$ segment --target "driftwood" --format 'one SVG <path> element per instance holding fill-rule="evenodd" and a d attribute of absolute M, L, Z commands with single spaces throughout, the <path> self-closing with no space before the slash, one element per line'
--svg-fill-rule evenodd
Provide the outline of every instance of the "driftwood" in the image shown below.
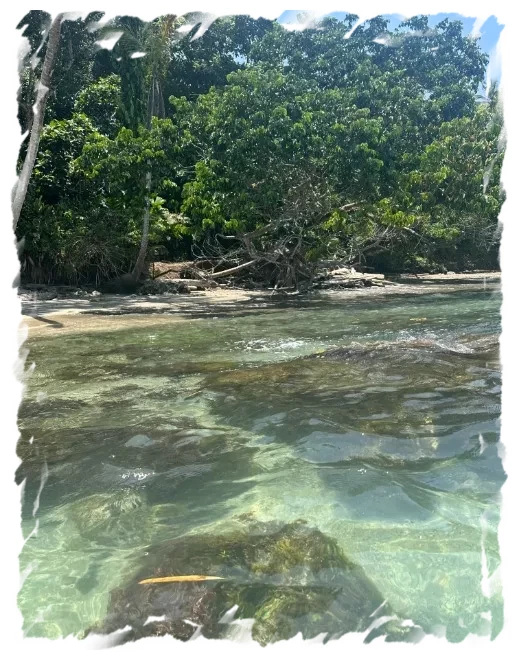
<path fill-rule="evenodd" d="M 205 276 L 212 279 L 222 277 L 228 276 L 236 273 L 247 268 L 260 261 L 259 259 L 253 259 L 253 260 L 231 268 L 221 271 L 214 273 L 204 273 Z"/>

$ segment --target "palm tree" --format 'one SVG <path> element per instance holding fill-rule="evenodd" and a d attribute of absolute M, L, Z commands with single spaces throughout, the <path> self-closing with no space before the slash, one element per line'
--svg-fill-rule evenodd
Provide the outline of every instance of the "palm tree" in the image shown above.
<path fill-rule="evenodd" d="M 167 15 L 150 24 L 145 37 L 145 45 L 147 52 L 149 70 L 148 71 L 147 82 L 148 92 L 146 126 L 150 130 L 153 117 L 165 117 L 165 111 L 163 89 L 170 57 L 170 47 L 171 39 L 174 29 L 175 16 Z M 148 161 L 148 170 L 146 174 L 146 191 L 145 210 L 143 218 L 140 250 L 131 276 L 136 282 L 140 277 L 144 269 L 148 246 L 150 218 L 151 165 Z"/>
<path fill-rule="evenodd" d="M 170 57 L 170 44 L 176 25 L 176 16 L 166 15 L 146 24 L 132 17 L 122 17 L 115 20 L 108 29 L 123 30 L 117 45 L 117 51 L 122 54 L 120 67 L 122 87 L 122 109 L 127 125 L 135 131 L 143 125 L 150 130 L 154 117 L 165 117 L 165 109 L 163 89 Z M 145 195 L 140 248 L 135 264 L 129 278 L 135 285 L 140 278 L 144 269 L 148 247 L 150 222 L 150 197 L 152 182 L 151 164 L 148 160 L 145 176 Z"/>

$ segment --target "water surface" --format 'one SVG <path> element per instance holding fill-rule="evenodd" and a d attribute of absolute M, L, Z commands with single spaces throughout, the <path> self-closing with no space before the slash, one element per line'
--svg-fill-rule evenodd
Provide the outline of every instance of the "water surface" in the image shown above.
<path fill-rule="evenodd" d="M 469 633 L 495 636 L 502 627 L 502 595 L 482 591 L 481 580 L 498 569 L 499 490 L 506 478 L 498 454 L 500 403 L 500 372 L 497 342 L 500 329 L 500 297 L 497 289 L 465 290 L 366 299 L 343 296 L 250 308 L 237 304 L 234 312 L 190 320 L 142 324 L 99 333 L 54 334 L 28 340 L 29 362 L 35 363 L 20 411 L 19 480 L 25 479 L 22 523 L 26 542 L 21 554 L 21 572 L 26 576 L 19 597 L 26 636 L 56 637 L 81 634 L 105 618 L 111 591 L 135 575 L 154 546 L 190 535 L 223 535 L 248 521 L 290 523 L 301 519 L 336 542 L 348 559 L 357 564 L 401 619 L 410 619 L 427 633 L 444 632 L 451 641 L 460 641 Z M 351 349 L 347 355 L 307 357 L 339 346 Z"/>

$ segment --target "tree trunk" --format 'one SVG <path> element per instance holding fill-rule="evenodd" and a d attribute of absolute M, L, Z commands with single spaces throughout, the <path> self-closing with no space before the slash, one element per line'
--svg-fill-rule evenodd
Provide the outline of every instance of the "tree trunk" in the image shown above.
<path fill-rule="evenodd" d="M 50 28 L 46 53 L 41 76 L 37 91 L 33 114 L 33 120 L 27 152 L 22 169 L 13 193 L 13 225 L 16 230 L 27 192 L 30 180 L 37 156 L 41 132 L 43 127 L 45 107 L 50 88 L 50 84 L 59 48 L 60 35 L 63 18 L 63 14 L 58 14 L 52 23 Z"/>
<path fill-rule="evenodd" d="M 150 219 L 150 203 L 151 181 L 151 172 L 149 169 L 146 175 L 146 201 L 144 215 L 143 217 L 141 243 L 139 253 L 133 270 L 131 274 L 133 280 L 138 281 L 144 269 L 148 247 Z"/>
<path fill-rule="evenodd" d="M 132 279 L 137 282 L 141 276 L 145 266 L 147 252 L 149 239 L 150 215 L 151 172 L 151 163 L 148 161 L 148 170 L 146 174 L 146 200 L 142 226 L 141 244 L 138 256 L 133 270 L 131 274 Z M 155 73 L 152 78 L 150 90 L 148 97 L 147 120 L 147 129 L 151 129 L 153 117 L 158 116 L 164 116 L 164 104 L 161 89 L 160 82 Z"/>

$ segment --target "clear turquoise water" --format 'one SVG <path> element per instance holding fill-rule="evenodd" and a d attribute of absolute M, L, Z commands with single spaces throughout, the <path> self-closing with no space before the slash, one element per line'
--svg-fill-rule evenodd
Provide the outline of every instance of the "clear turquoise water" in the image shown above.
<path fill-rule="evenodd" d="M 133 576 L 154 544 L 194 533 L 224 533 L 243 519 L 290 522 L 301 518 L 336 541 L 349 559 L 357 563 L 395 610 L 428 633 L 443 631 L 451 641 L 460 641 L 469 633 L 496 636 L 502 627 L 501 593 L 485 594 L 481 586 L 483 571 L 490 575 L 500 566 L 497 532 L 500 488 L 506 478 L 499 458 L 500 372 L 496 343 L 500 330 L 500 292 L 490 289 L 403 296 L 315 298 L 294 304 L 268 304 L 255 309 L 238 304 L 229 312 L 182 322 L 157 323 L 152 315 L 147 326 L 92 333 L 74 333 L 30 339 L 25 345 L 35 366 L 20 411 L 19 480 L 25 479 L 21 524 L 27 539 L 19 558 L 25 580 L 18 596 L 26 635 L 52 638 L 80 634 L 105 617 L 110 592 Z M 359 350 L 347 359 L 301 358 L 322 350 L 344 346 Z"/>

